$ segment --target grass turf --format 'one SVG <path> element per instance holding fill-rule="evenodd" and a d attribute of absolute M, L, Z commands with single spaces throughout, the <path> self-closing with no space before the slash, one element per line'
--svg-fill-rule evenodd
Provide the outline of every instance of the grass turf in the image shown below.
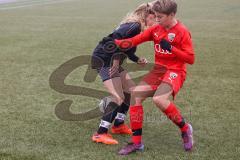
<path fill-rule="evenodd" d="M 170 121 L 165 120 L 149 98 L 144 104 L 145 114 L 144 132 L 145 152 L 135 154 L 125 157 L 119 157 L 115 152 L 128 140 L 129 136 L 113 136 L 120 141 L 120 145 L 110 146 L 95 144 L 90 140 L 92 133 L 96 131 L 99 122 L 98 118 L 84 122 L 71 122 L 59 120 L 54 113 L 55 105 L 62 100 L 73 99 L 72 113 L 77 113 L 95 107 L 99 100 L 88 97 L 61 94 L 51 89 L 49 85 L 49 77 L 55 69 L 68 60 L 81 55 L 90 55 L 99 40 L 113 30 L 125 15 L 143 1 L 118 1 L 114 0 L 98 1 L 77 0 L 56 2 L 56 1 L 19 0 L 8 4 L 0 4 L 0 102 L 0 159 L 5 160 L 45 160 L 106 159 L 238 159 L 240 151 L 239 105 L 240 101 L 239 95 L 240 37 L 239 19 L 240 13 L 240 4 L 238 0 L 205 0 L 199 1 L 179 0 L 179 12 L 178 16 L 191 30 L 196 52 L 196 63 L 192 66 L 188 66 L 188 76 L 184 86 L 177 96 L 176 103 L 188 121 L 193 124 L 196 145 L 193 152 L 187 153 L 183 150 L 178 130 Z M 77 69 L 68 76 L 65 83 L 77 86 L 87 86 L 95 89 L 104 90 L 99 78 L 93 83 L 84 82 L 83 77 L 88 67 L 84 66 Z M 149 42 L 139 47 L 137 54 L 145 57 L 153 63 L 153 48 Z M 130 73 L 135 77 L 138 73 Z"/>

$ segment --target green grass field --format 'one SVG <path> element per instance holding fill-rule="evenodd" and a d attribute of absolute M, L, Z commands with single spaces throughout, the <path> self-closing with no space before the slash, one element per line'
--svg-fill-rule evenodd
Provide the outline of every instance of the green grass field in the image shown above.
<path fill-rule="evenodd" d="M 240 153 L 240 117 L 240 96 L 240 23 L 239 19 L 240 13 L 240 0 L 203 0 L 199 1 L 187 0 L 178 0 L 179 6 L 179 12 L 178 16 L 191 30 L 196 52 L 196 63 L 192 66 L 188 66 L 188 76 L 184 86 L 176 98 L 176 103 L 180 108 L 186 118 L 193 125 L 196 144 L 194 149 L 191 153 L 187 153 L 183 150 L 180 135 L 177 128 L 169 121 L 161 118 L 163 114 L 159 112 L 150 99 L 144 103 L 146 119 L 144 125 L 144 142 L 146 147 L 145 152 L 133 154 L 126 157 L 118 157 L 117 152 L 128 140 L 129 136 L 113 136 L 121 142 L 115 146 L 109 146 L 92 143 L 91 137 L 99 124 L 98 118 L 83 122 L 77 121 L 64 121 L 57 118 L 54 112 L 56 104 L 65 99 L 73 100 L 71 111 L 75 114 L 96 107 L 99 100 L 90 97 L 62 94 L 55 91 L 49 86 L 49 78 L 55 69 L 72 58 L 83 55 L 91 55 L 92 51 L 100 39 L 112 31 L 126 14 L 142 2 L 147 1 L 127 0 L 118 1 L 114 0 L 97 1 L 79 0 L 62 1 L 52 0 L 19 0 L 7 4 L 0 0 L 0 111 L 0 160 L 66 160 L 89 159 L 170 159 L 192 159 L 196 160 L 217 159 L 239 159 Z M 86 65 L 73 71 L 64 82 L 76 86 L 82 86 L 105 91 L 99 78 L 94 82 L 88 83 L 83 80 L 87 67 Z M 153 47 L 149 42 L 139 47 L 137 54 L 145 57 L 153 63 Z M 130 73 L 135 76 L 142 73 Z"/>

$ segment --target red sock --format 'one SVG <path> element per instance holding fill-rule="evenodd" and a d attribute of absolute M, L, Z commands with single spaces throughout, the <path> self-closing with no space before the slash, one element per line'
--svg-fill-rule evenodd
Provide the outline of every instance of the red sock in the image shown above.
<path fill-rule="evenodd" d="M 180 112 L 177 108 L 174 103 L 170 103 L 170 104 L 164 112 L 170 120 L 178 126 L 182 132 L 183 132 L 187 131 L 188 127 L 188 126 L 185 122 L 183 117 L 182 116 Z"/>
<path fill-rule="evenodd" d="M 137 144 L 141 143 L 142 139 L 142 132 L 143 116 L 143 106 L 130 106 L 130 120 L 131 128 L 133 132 L 132 138 L 132 142 L 135 144 Z"/>

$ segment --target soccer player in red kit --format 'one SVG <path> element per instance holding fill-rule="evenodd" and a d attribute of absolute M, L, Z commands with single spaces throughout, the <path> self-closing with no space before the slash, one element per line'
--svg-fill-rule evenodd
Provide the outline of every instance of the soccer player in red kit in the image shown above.
<path fill-rule="evenodd" d="M 177 20 L 175 16 L 177 11 L 177 3 L 173 0 L 158 0 L 153 2 L 152 8 L 155 12 L 157 25 L 151 27 L 135 37 L 123 40 L 115 40 L 115 42 L 120 48 L 125 49 L 133 47 L 147 41 L 154 41 L 155 59 L 155 66 L 143 79 L 137 87 L 131 92 L 132 100 L 130 110 L 130 122 L 133 133 L 132 138 L 132 143 L 130 143 L 119 151 L 119 154 L 126 155 L 135 151 L 143 150 L 144 146 L 142 140 L 143 107 L 142 102 L 148 97 L 152 96 L 155 104 L 172 122 L 178 126 L 181 132 L 184 147 L 187 152 L 193 148 L 193 131 L 192 126 L 184 121 L 184 119 L 176 105 L 169 100 L 171 95 L 175 96 L 183 85 L 186 75 L 186 64 L 194 64 L 194 52 L 192 44 L 190 32 L 188 30 L 181 22 Z"/>

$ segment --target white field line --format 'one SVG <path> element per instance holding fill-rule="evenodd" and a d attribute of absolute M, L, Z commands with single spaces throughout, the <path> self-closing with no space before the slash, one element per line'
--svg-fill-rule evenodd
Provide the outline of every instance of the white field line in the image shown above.
<path fill-rule="evenodd" d="M 7 2 L 8 1 L 6 0 L 6 2 L 4 3 L 0 4 L 1 9 L 2 8 L 13 7 L 21 5 L 31 4 L 32 2 L 32 4 L 35 3 L 40 3 L 45 1 L 47 0 L 39 0 L 41 1 L 37 0 L 32 0 L 18 1 L 14 0 L 16 1 L 11 1 Z"/>
<path fill-rule="evenodd" d="M 0 0 L 0 5 L 10 4 L 11 3 L 16 2 L 16 0 Z"/>
<path fill-rule="evenodd" d="M 0 8 L 3 7 L 1 8 L 13 7 L 21 5 L 25 5 L 37 3 L 42 3 L 50 1 L 62 1 L 60 0 L 24 0 L 20 1 L 14 0 L 4 0 L 4 2 L 6 2 L 1 4 L 0 2 Z M 1 3 L 1 0 L 0 1 Z"/>
<path fill-rule="evenodd" d="M 30 1 L 26 2 L 28 1 L 24 2 L 27 4 L 23 4 L 25 3 L 15 6 L 3 7 L 1 8 L 0 6 L 0 11 L 3 10 L 8 10 L 21 8 L 28 7 L 43 5 L 53 4 L 67 2 L 72 1 L 74 0 L 46 0 L 44 1 L 38 1 L 40 2 L 34 1 Z M 12 2 L 11 4 L 13 4 Z"/>
<path fill-rule="evenodd" d="M 6 5 L 7 6 L 15 4 L 16 5 L 17 4 L 21 4 L 28 3 L 31 2 L 29 3 L 33 2 L 37 2 L 35 1 L 40 2 L 39 0 L 24 0 L 20 1 L 16 0 L 0 0 L 0 6 L 5 6 Z"/>

